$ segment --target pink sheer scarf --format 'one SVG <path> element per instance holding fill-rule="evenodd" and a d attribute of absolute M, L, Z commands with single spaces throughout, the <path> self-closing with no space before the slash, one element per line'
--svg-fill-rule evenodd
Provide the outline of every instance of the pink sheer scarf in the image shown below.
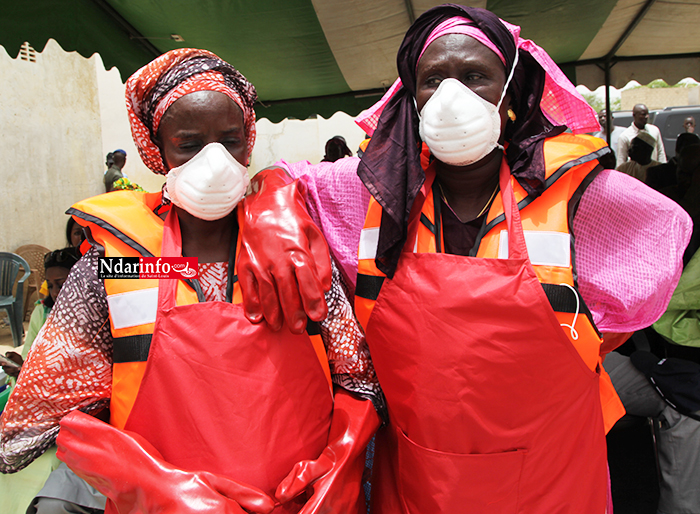
<path fill-rule="evenodd" d="M 545 71 L 545 83 L 540 107 L 547 118 L 553 125 L 566 125 L 574 134 L 595 132 L 601 129 L 595 112 L 587 103 L 573 85 L 545 51 L 532 41 L 520 38 L 520 27 L 500 20 L 513 36 L 517 48 L 530 54 Z M 429 36 L 422 51 L 421 56 L 429 44 L 442 36 L 449 34 L 463 34 L 472 37 L 492 50 L 505 63 L 503 55 L 481 30 L 471 24 L 471 20 L 465 17 L 453 17 L 437 26 Z M 372 135 L 378 123 L 381 113 L 388 102 L 402 84 L 399 77 L 377 104 L 359 114 L 355 121 L 367 134 Z"/>

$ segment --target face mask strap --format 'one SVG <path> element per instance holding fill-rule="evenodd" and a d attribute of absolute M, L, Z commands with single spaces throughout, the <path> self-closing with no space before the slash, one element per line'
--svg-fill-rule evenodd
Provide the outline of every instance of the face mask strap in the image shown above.
<path fill-rule="evenodd" d="M 501 106 L 503 100 L 507 92 L 510 83 L 514 75 L 514 72 L 518 63 L 519 57 L 519 53 L 516 47 L 515 58 L 510 73 L 508 77 L 497 106 L 497 110 L 499 110 Z"/>

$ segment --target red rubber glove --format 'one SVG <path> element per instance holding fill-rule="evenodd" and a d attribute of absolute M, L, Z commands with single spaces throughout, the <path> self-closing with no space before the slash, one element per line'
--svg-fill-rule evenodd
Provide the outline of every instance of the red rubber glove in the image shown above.
<path fill-rule="evenodd" d="M 160 453 L 147 441 L 137 434 L 121 430 L 77 410 L 63 418 L 57 442 L 58 447 L 57 456 L 77 474 L 111 500 L 120 514 L 243 514 L 247 512 L 266 514 L 275 508 L 274 500 L 259 489 L 207 472 L 190 472 L 179 470 L 162 460 Z"/>
<path fill-rule="evenodd" d="M 292 180 L 282 168 L 269 168 L 257 174 L 251 181 L 253 193 L 247 196 L 243 204 L 245 221 L 241 231 L 242 246 L 237 266 L 245 313 L 250 322 L 258 323 L 265 319 L 273 330 L 279 330 L 285 320 L 292 333 L 302 333 L 306 327 L 307 316 L 314 321 L 321 321 L 328 315 L 324 292 L 330 290 L 332 273 L 328 247 L 322 233 L 309 216 L 305 202 L 305 188 L 301 182 Z"/>
<path fill-rule="evenodd" d="M 358 398 L 344 390 L 338 389 L 335 395 L 334 409 L 328 445 L 317 460 L 298 462 L 277 488 L 275 496 L 281 503 L 285 503 L 307 490 L 309 498 L 304 507 L 298 514 L 322 513 L 333 512 L 351 514 L 367 512 L 361 487 L 362 478 L 365 467 L 365 451 L 368 443 L 380 425 L 380 420 L 371 401 Z"/>

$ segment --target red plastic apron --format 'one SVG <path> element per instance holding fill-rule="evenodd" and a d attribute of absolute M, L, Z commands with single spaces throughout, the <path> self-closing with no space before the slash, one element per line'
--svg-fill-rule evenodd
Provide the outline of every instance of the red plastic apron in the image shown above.
<path fill-rule="evenodd" d="M 209 302 L 178 306 L 175 299 L 177 280 L 160 279 L 157 317 L 146 370 L 139 392 L 125 429 L 141 434 L 159 450 L 167 462 L 186 470 L 204 470 L 227 476 L 258 487 L 270 495 L 298 460 L 318 458 L 327 444 L 333 401 L 329 383 L 307 335 L 294 335 L 286 329 L 274 333 L 263 324 L 253 326 L 244 316 L 242 306 L 224 302 Z M 171 212 L 164 227 L 162 255 L 181 255 L 181 237 L 176 215 Z M 275 513 L 297 512 L 300 505 L 292 503 L 276 508 Z"/>
<path fill-rule="evenodd" d="M 387 399 L 391 424 L 377 436 L 372 514 L 493 513 L 549 513 L 604 514 L 607 494 L 606 450 L 597 374 L 589 370 L 562 330 L 528 259 L 519 214 L 510 183 L 508 167 L 503 164 L 500 179 L 509 235 L 509 259 L 488 259 L 426 253 L 403 253 L 393 279 L 386 279 L 365 331 L 377 374 Z"/>

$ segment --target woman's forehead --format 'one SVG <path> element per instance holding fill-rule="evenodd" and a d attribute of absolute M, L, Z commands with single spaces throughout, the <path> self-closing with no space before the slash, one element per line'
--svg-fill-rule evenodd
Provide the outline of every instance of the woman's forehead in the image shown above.
<path fill-rule="evenodd" d="M 496 53 L 485 45 L 472 37 L 464 34 L 448 34 L 438 38 L 429 45 L 426 49 L 418 63 L 417 69 L 419 70 L 423 67 L 445 62 L 452 64 L 457 64 L 461 61 L 465 63 L 480 62 L 485 65 L 494 67 L 498 69 L 505 70 L 504 66 Z"/>
<path fill-rule="evenodd" d="M 196 123 L 209 123 L 213 121 L 243 124 L 243 111 L 231 98 L 224 94 L 216 91 L 196 91 L 183 96 L 174 102 L 165 112 L 160 125 L 161 129 L 165 126 L 174 124 L 178 126 Z"/>

